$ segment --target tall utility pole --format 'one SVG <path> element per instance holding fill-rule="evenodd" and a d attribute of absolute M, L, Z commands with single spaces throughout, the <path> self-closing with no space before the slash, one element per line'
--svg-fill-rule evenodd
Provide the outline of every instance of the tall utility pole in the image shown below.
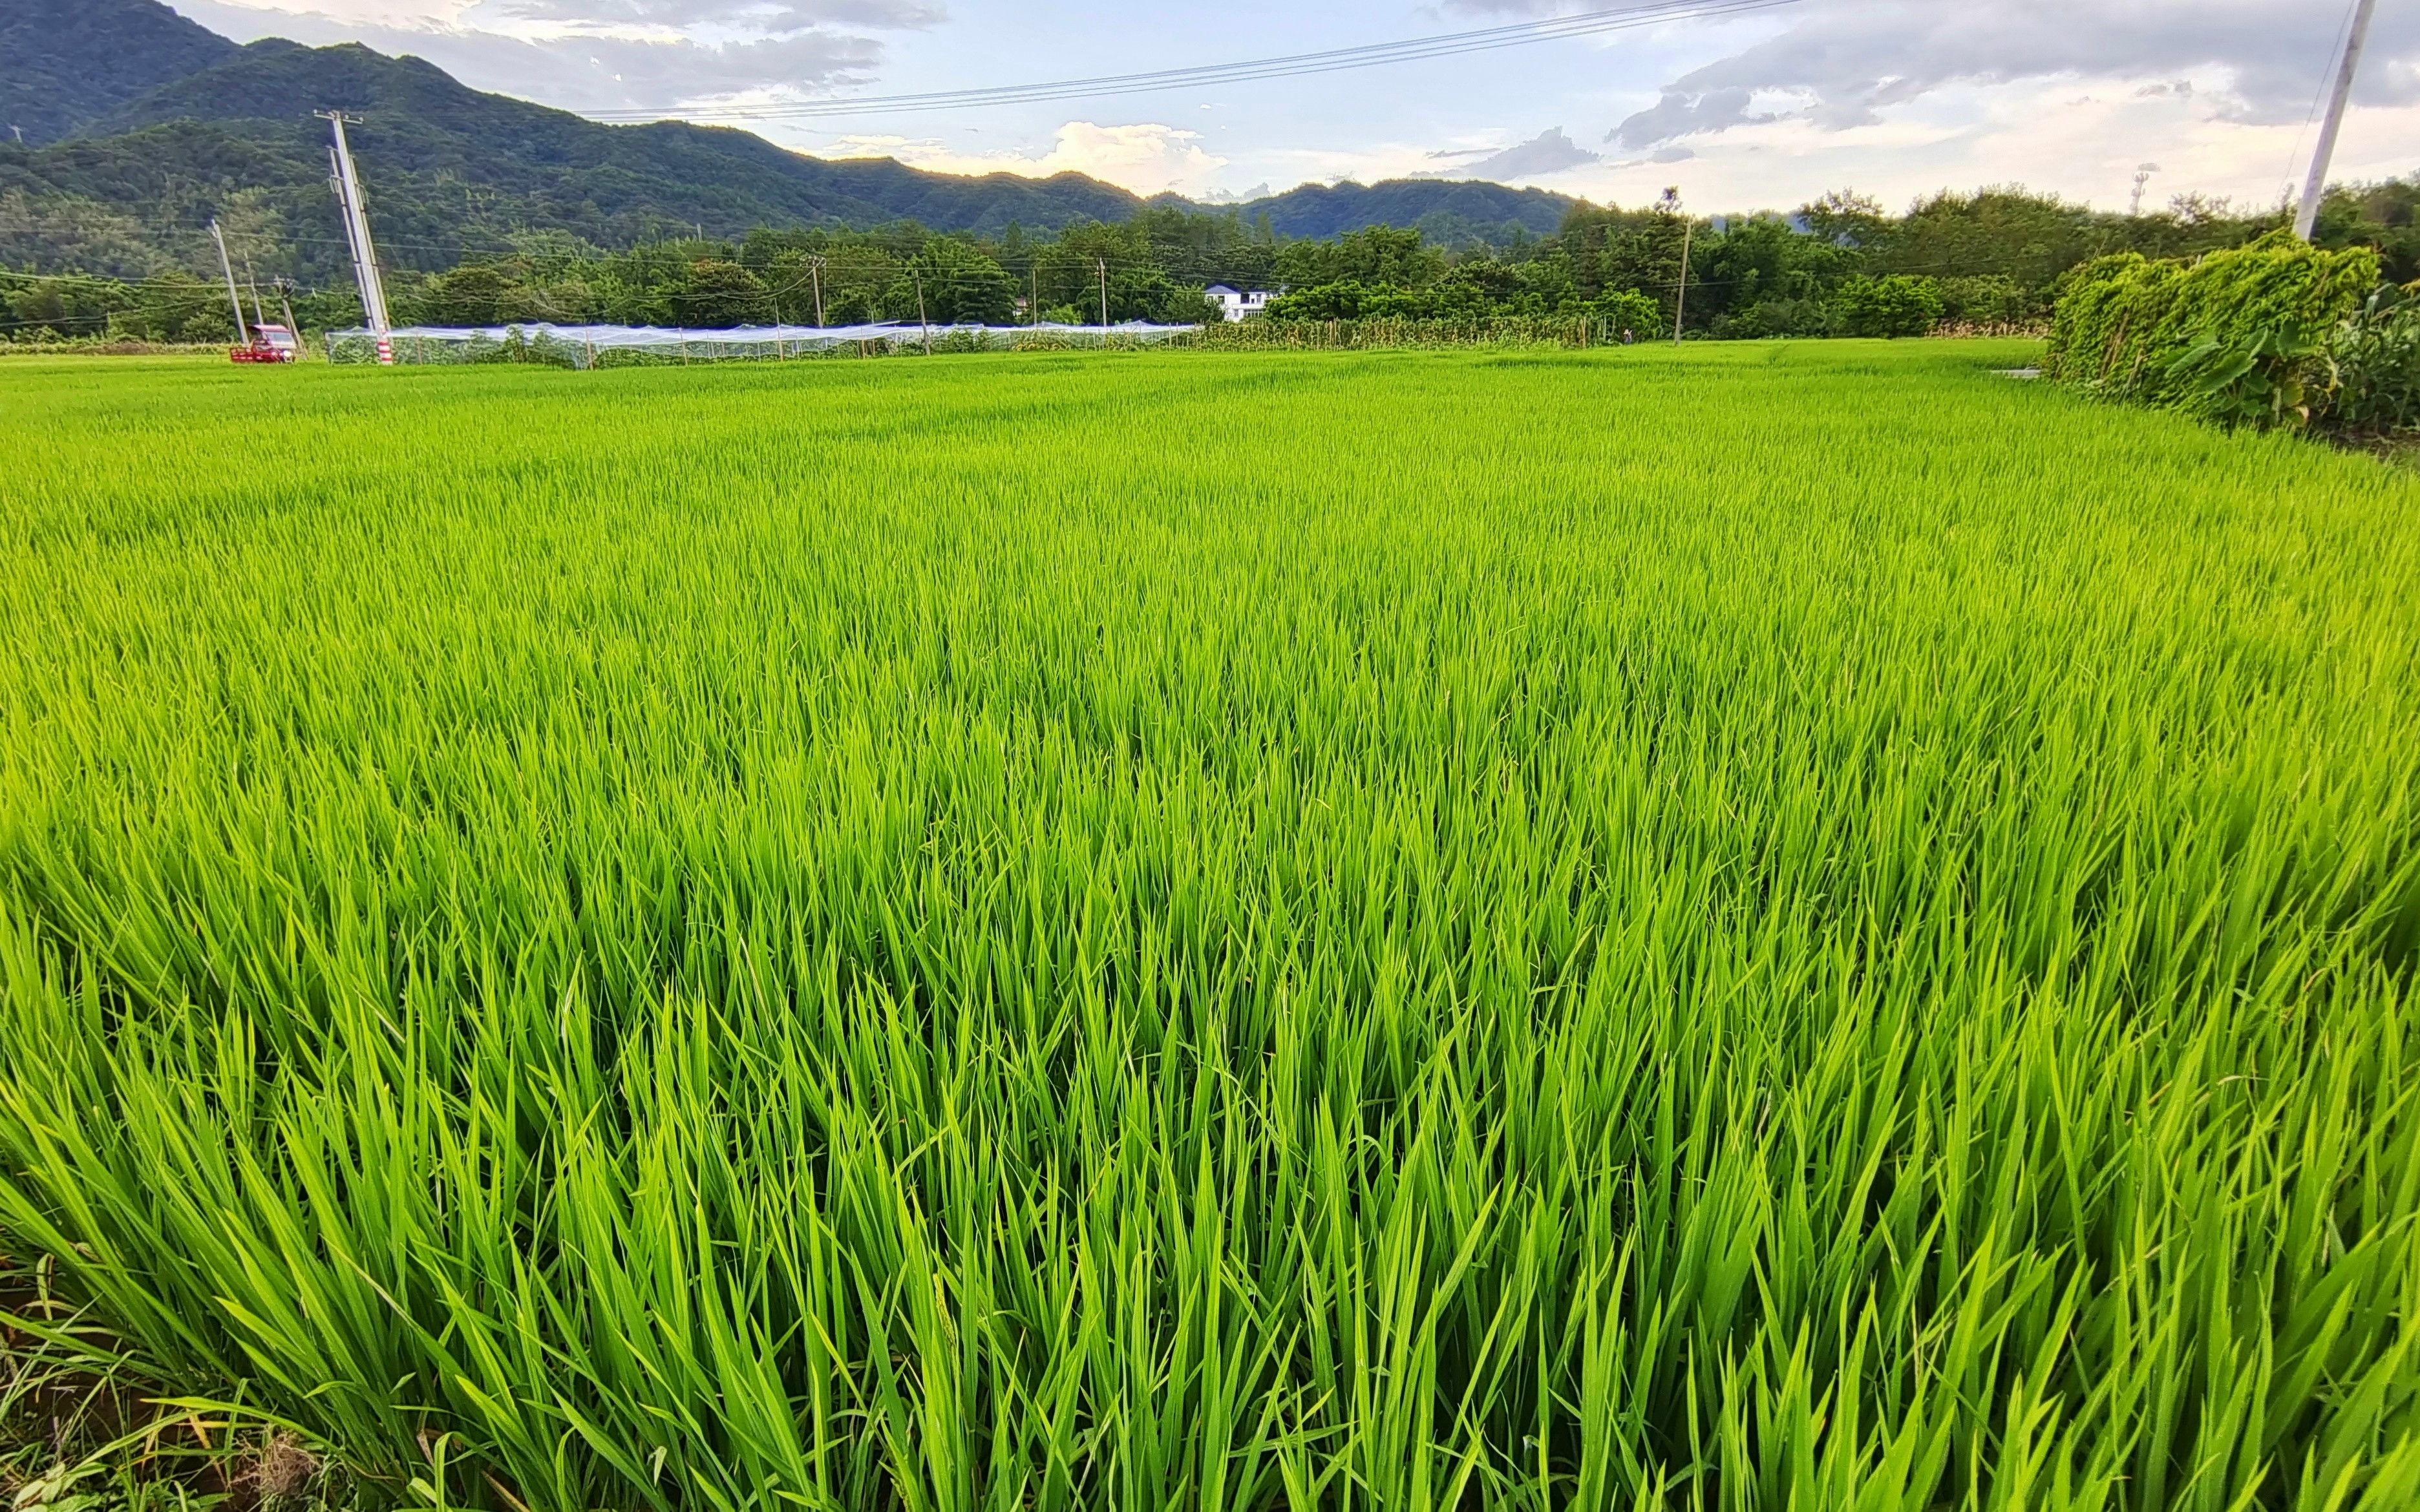
<path fill-rule="evenodd" d="M 260 294 L 253 269 L 247 255 L 245 286 L 251 297 L 256 327 L 267 324 L 261 302 Z"/>
<path fill-rule="evenodd" d="M 273 280 L 288 334 L 294 339 L 296 360 L 301 361 L 302 354 L 301 340 L 302 332 L 295 319 L 290 302 L 289 286 L 282 274 Z"/>
<path fill-rule="evenodd" d="M 1101 324 L 1105 329 L 1109 324 L 1109 319 L 1106 280 L 1106 257 L 1097 257 L 1096 262 L 1099 270 L 1100 287 L 1100 316 Z"/>
<path fill-rule="evenodd" d="M 820 273 L 824 259 L 821 255 L 811 255 L 809 260 L 813 281 L 816 326 L 820 330 L 825 324 L 825 309 L 820 285 Z"/>
<path fill-rule="evenodd" d="M 380 365 L 392 365 L 394 360 L 388 315 L 358 180 L 344 129 L 349 117 L 341 111 L 314 113 L 331 122 L 334 141 L 331 148 L 332 178 L 343 213 L 365 323 L 372 331 Z"/>
<path fill-rule="evenodd" d="M 239 345 L 248 344 L 251 338 L 241 301 L 238 290 L 223 233 L 214 217 L 209 226 L 220 257 L 235 321 L 236 339 Z"/>
<path fill-rule="evenodd" d="M 2296 235 L 2306 242 L 2311 239 L 2330 164 L 2375 6 L 2377 0 L 2358 0 L 2346 41 L 2328 110 L 2323 121 L 2298 210 L 2295 224 Z"/>
<path fill-rule="evenodd" d="M 1675 328 L 1673 340 L 1676 347 L 1681 344 L 1685 310 L 1685 295 L 1689 268 L 1690 251 L 1694 226 L 1693 221 L 1684 220 L 1684 234 L 1682 253 L 1680 280 L 1676 292 Z"/>
<path fill-rule="evenodd" d="M 2149 177 L 2160 171 L 2159 164 L 2149 162 L 2140 163 L 2134 174 L 2129 209 L 2129 218 L 2139 217 L 2142 200 Z"/>

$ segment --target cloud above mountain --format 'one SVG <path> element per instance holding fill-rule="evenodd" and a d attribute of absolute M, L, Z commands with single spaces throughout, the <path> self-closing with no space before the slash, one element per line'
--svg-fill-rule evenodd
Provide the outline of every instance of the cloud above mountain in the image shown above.
<path fill-rule="evenodd" d="M 947 145 L 941 138 L 878 134 L 844 135 L 822 152 L 833 157 L 885 156 L 930 171 L 962 174 L 1012 173 L 1039 178 L 1064 172 L 1080 173 L 1144 195 L 1166 192 L 1205 194 L 1228 160 L 1202 147 L 1200 133 L 1157 122 L 1105 126 L 1078 119 L 1060 126 L 1048 149 L 1038 153 L 1009 149 L 971 152 Z"/>
<path fill-rule="evenodd" d="M 1426 170 L 1413 177 L 1426 177 L 1512 181 L 1549 175 L 1600 162 L 1603 155 L 1576 144 L 1559 126 L 1512 147 L 1476 156 L 1475 160 L 1453 167 Z"/>
<path fill-rule="evenodd" d="M 425 57 L 469 85 L 574 109 L 669 108 L 689 101 L 802 99 L 873 79 L 888 54 L 879 33 L 928 28 L 946 18 L 941 7 L 916 0 L 500 0 L 436 6 L 419 0 L 299 0 L 310 8 L 279 8 L 232 0 L 179 0 L 178 8 L 194 21 L 240 40 L 276 35 L 311 45 L 357 40 L 381 52 Z"/>

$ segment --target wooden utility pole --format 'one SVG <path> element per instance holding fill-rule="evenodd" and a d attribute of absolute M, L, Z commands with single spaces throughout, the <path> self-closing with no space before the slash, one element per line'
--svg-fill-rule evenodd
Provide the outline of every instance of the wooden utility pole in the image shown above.
<path fill-rule="evenodd" d="M 2331 101 L 2322 125 L 2298 209 L 2295 224 L 2296 235 L 2306 242 L 2312 238 L 2331 161 L 2377 0 L 2358 0 L 2341 57 Z"/>

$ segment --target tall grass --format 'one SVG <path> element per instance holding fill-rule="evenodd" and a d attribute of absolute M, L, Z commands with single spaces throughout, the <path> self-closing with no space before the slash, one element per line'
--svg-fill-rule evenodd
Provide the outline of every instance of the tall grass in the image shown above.
<path fill-rule="evenodd" d="M 2420 930 L 2418 483 L 2366 460 L 2103 407 L 1986 374 L 2020 350 L 1843 344 L 1587 353 L 1045 359 L 566 375 L 535 370 L 215 372 L 9 364 L 0 421 L 19 440 L 0 509 L 0 1243 L 40 1255 L 156 1376 L 306 1431 L 395 1499 L 521 1509 L 1505 1507 L 2389 1509 L 2420 1500 L 2420 1077 L 2409 1018 Z"/>

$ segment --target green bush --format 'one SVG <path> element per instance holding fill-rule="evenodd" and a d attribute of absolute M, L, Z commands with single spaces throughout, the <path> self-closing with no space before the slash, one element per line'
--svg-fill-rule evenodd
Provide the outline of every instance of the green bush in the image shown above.
<path fill-rule="evenodd" d="M 1776 337 L 1823 337 L 1831 333 L 1835 313 L 1827 302 L 1821 298 L 1776 297 L 1758 301 L 1738 311 L 1716 317 L 1713 332 L 1716 337 L 1748 339 Z"/>
<path fill-rule="evenodd" d="M 1642 339 L 1665 333 L 1665 315 L 1661 305 L 1652 296 L 1632 289 L 1606 291 L 1589 304 L 1609 338 L 1618 340 L 1621 332 L 1626 329 Z"/>
<path fill-rule="evenodd" d="M 2183 410 L 2223 424 L 2300 428 L 2327 409 L 2339 378 L 2329 347 L 2378 282 L 2378 256 L 2371 248 L 2322 251 L 2280 231 L 2243 247 L 2191 260 L 2149 260 L 2133 253 L 2097 259 L 2071 273 L 2062 284 L 2043 367 L 2046 375 L 2113 397 Z"/>
<path fill-rule="evenodd" d="M 1998 273 L 1975 276 L 1942 278 L 1936 283 L 1943 303 L 1942 321 L 1970 331 L 2007 332 L 2022 330 L 2038 321 L 2041 313 L 2032 296 L 2013 277 Z"/>
<path fill-rule="evenodd" d="M 2420 429 L 2420 282 L 2399 288 L 2385 285 L 2375 290 L 2358 313 L 2336 330 L 2328 346 L 2335 380 L 2326 397 L 2324 422 L 2330 429 L 2368 434 Z"/>
<path fill-rule="evenodd" d="M 1893 274 L 1879 278 L 1856 277 L 1844 281 L 1833 297 L 1837 326 L 1842 334 L 1868 337 L 1918 336 L 1929 333 L 1943 316 L 1944 302 L 1940 289 L 1931 278 L 1907 274 Z"/>

